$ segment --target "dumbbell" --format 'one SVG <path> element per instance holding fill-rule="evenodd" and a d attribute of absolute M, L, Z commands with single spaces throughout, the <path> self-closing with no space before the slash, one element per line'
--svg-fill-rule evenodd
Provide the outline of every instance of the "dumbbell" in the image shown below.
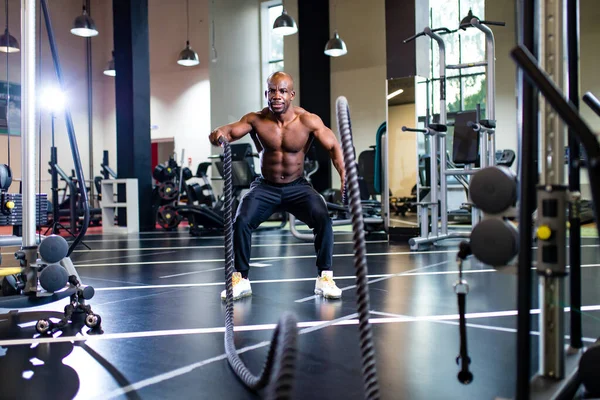
<path fill-rule="evenodd" d="M 582 354 L 579 364 L 579 368 L 578 372 L 582 383 L 588 393 L 594 397 L 600 397 L 600 338 L 595 343 Z"/>
<path fill-rule="evenodd" d="M 56 235 L 52 235 L 41 241 L 39 248 L 39 252 L 42 259 L 47 265 L 41 269 L 39 276 L 39 281 L 42 288 L 51 293 L 61 289 L 67 284 L 69 276 L 65 268 L 59 263 L 67 256 L 68 250 L 68 244 L 63 237 Z"/>
<path fill-rule="evenodd" d="M 506 217 L 511 208 L 515 206 L 517 199 L 517 178 L 513 171 L 506 167 L 500 166 L 492 166 L 480 170 L 473 176 L 469 188 L 469 193 L 472 203 L 485 214 L 485 218 L 475 225 L 470 236 L 470 244 L 473 255 L 481 262 L 496 267 L 500 267 L 509 263 L 519 252 L 518 244 L 519 239 L 517 230 Z"/>

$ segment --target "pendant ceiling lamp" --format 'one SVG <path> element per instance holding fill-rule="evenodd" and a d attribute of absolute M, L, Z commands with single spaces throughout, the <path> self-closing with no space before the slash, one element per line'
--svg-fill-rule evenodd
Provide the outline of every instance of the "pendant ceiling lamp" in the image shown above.
<path fill-rule="evenodd" d="M 10 53 L 19 52 L 20 50 L 19 44 L 16 38 L 9 33 L 9 29 L 8 27 L 9 23 L 8 10 L 8 0 L 5 0 L 5 5 L 6 21 L 5 30 L 4 34 L 0 36 L 0 51 L 3 52 Z"/>
<path fill-rule="evenodd" d="M 77 36 L 84 37 L 91 37 L 95 36 L 99 33 L 93 20 L 87 12 L 86 6 L 83 4 L 82 11 L 82 15 L 78 16 L 75 20 L 71 29 L 71 33 Z"/>
<path fill-rule="evenodd" d="M 289 15 L 285 9 L 285 7 L 282 2 L 283 8 L 282 14 L 276 18 L 273 24 L 273 32 L 276 34 L 283 35 L 285 36 L 295 34 L 298 30 L 297 25 L 294 19 Z"/>
<path fill-rule="evenodd" d="M 187 16 L 187 32 L 186 47 L 180 52 L 179 57 L 177 63 L 183 66 L 195 66 L 199 64 L 198 54 L 191 48 L 189 38 L 189 0 L 186 0 Z"/>
<path fill-rule="evenodd" d="M 111 59 L 108 63 L 107 66 L 103 72 L 105 75 L 110 76 L 116 76 L 115 63 L 114 55 L 114 51 L 113 50 Z"/>
<path fill-rule="evenodd" d="M 333 37 L 327 42 L 325 48 L 324 52 L 327 56 L 334 57 L 338 57 L 347 54 L 347 50 L 345 42 L 341 39 L 336 29 L 335 28 Z M 337 9 L 337 5 L 338 4 L 334 3 L 333 8 L 333 14 L 334 18 L 333 18 L 335 26 L 337 26 L 337 15 L 336 11 Z"/>

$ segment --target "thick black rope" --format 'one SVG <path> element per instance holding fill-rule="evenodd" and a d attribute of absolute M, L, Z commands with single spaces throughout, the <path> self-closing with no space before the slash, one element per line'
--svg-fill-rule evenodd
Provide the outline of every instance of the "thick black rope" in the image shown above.
<path fill-rule="evenodd" d="M 359 316 L 359 334 L 365 395 L 365 399 L 376 399 L 380 397 L 376 366 L 376 357 L 369 318 L 370 314 L 369 310 L 370 306 L 367 279 L 367 272 L 365 234 L 361 202 L 352 136 L 348 103 L 346 97 L 340 96 L 336 101 L 338 129 L 341 139 L 346 172 L 347 190 L 350 211 L 352 216 L 352 223 L 354 247 L 354 261 L 356 277 L 357 309 Z"/>
<path fill-rule="evenodd" d="M 233 237 L 232 206 L 233 201 L 232 174 L 232 159 L 230 145 L 225 139 L 219 138 L 220 143 L 224 150 L 223 170 L 224 182 L 225 260 L 226 309 L 225 322 L 225 334 L 224 338 L 225 348 L 229 363 L 236 374 L 245 385 L 252 390 L 259 390 L 264 388 L 271 382 L 266 391 L 266 399 L 289 399 L 292 393 L 297 352 L 296 348 L 297 338 L 297 318 L 292 314 L 287 312 L 282 315 L 275 329 L 269 351 L 262 371 L 259 376 L 254 376 L 239 357 L 234 342 L 234 314 L 233 299 L 232 276 L 234 272 Z"/>

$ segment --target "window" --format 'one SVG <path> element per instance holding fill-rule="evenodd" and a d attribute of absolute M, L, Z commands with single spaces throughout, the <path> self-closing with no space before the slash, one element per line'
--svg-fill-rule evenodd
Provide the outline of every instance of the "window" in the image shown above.
<path fill-rule="evenodd" d="M 273 72 L 282 71 L 284 68 L 284 36 L 273 33 L 272 27 L 275 19 L 281 15 L 283 10 L 283 6 L 280 0 L 272 0 L 261 2 L 261 29 L 262 65 L 261 88 L 263 87 L 267 77 Z"/>
<path fill-rule="evenodd" d="M 448 114 L 468 110 L 475 110 L 479 103 L 483 119 L 485 114 L 485 66 L 466 69 L 446 69 L 446 104 Z M 446 64 L 461 64 L 471 62 L 485 61 L 485 35 L 474 27 L 449 34 L 443 35 L 446 47 Z M 466 16 L 469 10 L 480 19 L 484 19 L 485 0 L 430 0 L 430 24 L 432 28 L 446 27 L 451 30 L 455 30 L 459 25 L 462 18 Z M 430 39 L 430 59 L 432 60 L 429 79 L 419 83 L 427 85 L 427 105 L 433 114 L 439 114 L 439 93 L 440 87 L 439 66 L 439 55 L 437 43 Z"/>

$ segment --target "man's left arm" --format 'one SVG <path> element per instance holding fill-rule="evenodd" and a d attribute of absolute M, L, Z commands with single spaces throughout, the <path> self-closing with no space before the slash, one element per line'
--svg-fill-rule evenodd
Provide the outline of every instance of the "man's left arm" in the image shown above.
<path fill-rule="evenodd" d="M 343 153 L 340 144 L 335 135 L 329 128 L 325 126 L 320 117 L 314 114 L 307 113 L 305 120 L 307 125 L 312 131 L 315 139 L 328 151 L 334 166 L 340 175 L 341 181 L 341 188 L 343 192 L 345 189 L 346 177 Z"/>

